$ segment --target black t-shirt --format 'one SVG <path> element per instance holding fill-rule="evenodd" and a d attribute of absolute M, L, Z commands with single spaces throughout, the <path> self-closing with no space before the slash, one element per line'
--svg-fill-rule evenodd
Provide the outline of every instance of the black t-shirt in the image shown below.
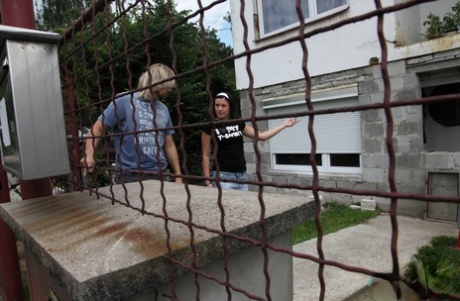
<path fill-rule="evenodd" d="M 211 155 L 216 155 L 220 171 L 235 172 L 246 172 L 246 163 L 244 155 L 244 148 L 243 131 L 246 125 L 244 122 L 238 122 L 234 124 L 221 125 L 213 126 L 214 134 L 217 145 L 217 149 L 214 145 L 214 140 L 211 136 L 211 144 L 212 144 Z M 203 129 L 203 132 L 211 135 L 211 125 Z M 212 170 L 216 170 L 216 166 L 213 166 Z"/>

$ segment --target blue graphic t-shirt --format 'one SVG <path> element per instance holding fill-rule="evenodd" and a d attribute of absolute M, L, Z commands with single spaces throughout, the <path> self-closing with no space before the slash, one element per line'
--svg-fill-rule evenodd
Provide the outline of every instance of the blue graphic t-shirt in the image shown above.
<path fill-rule="evenodd" d="M 137 170 L 156 171 L 167 168 L 168 163 L 163 148 L 165 135 L 170 135 L 174 134 L 174 130 L 170 129 L 166 130 L 161 129 L 172 127 L 172 123 L 168 108 L 163 103 L 158 100 L 151 102 L 140 97 L 136 92 L 131 99 L 131 95 L 126 95 L 116 99 L 110 104 L 99 118 L 104 124 L 113 129 L 114 133 L 114 143 L 116 154 L 116 160 L 117 168 L 124 170 Z M 155 128 L 159 130 L 154 132 Z"/>

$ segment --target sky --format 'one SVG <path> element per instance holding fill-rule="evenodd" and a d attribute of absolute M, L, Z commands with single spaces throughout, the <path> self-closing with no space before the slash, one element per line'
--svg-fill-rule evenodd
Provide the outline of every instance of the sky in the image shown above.
<path fill-rule="evenodd" d="M 232 37 L 231 33 L 230 26 L 223 18 L 230 10 L 230 0 L 214 5 L 210 10 L 205 11 L 204 26 L 214 28 L 218 31 L 218 36 L 221 41 L 230 46 L 232 46 Z M 199 8 L 198 4 L 198 0 L 176 0 L 176 9 L 179 11 L 186 10 L 190 10 L 194 12 Z M 214 0 L 202 0 L 202 6 L 205 7 L 212 3 Z M 199 21 L 198 17 L 197 19 L 192 21 Z"/>

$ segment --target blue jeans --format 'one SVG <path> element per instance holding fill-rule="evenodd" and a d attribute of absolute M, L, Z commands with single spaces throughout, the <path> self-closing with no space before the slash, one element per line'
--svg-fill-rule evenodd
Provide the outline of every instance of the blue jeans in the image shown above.
<path fill-rule="evenodd" d="M 240 180 L 247 180 L 248 178 L 247 173 L 245 172 L 232 172 L 220 171 L 219 174 L 218 178 L 227 180 L 231 180 L 235 179 Z M 248 185 L 249 184 L 224 181 L 219 181 L 220 185 L 222 189 L 248 191 Z M 216 175 L 216 171 L 212 171 L 211 173 L 211 177 L 215 177 Z M 217 186 L 215 182 L 212 182 L 212 186 L 216 188 Z"/>

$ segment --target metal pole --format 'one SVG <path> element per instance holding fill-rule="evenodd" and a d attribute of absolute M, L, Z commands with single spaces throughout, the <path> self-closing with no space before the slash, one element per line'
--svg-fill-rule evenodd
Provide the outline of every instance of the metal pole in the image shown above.
<path fill-rule="evenodd" d="M 2 20 L 4 25 L 12 26 L 30 29 L 36 29 L 34 11 L 33 0 L 1 0 L 1 6 Z M 23 200 L 52 195 L 52 189 L 51 182 L 49 178 L 41 179 L 26 181 L 20 181 L 21 195 Z"/>
<path fill-rule="evenodd" d="M 24 300 L 23 287 L 19 263 L 19 259 L 16 241 L 13 233 L 2 219 L 0 219 L 0 287 L 1 285 L 0 291 L 6 301 L 15 300 L 19 301 Z M 0 190 L 1 196 L 0 203 L 10 202 L 9 189 L 7 174 L 3 169 L 0 169 Z"/>
<path fill-rule="evenodd" d="M 0 224 L 0 271 L 1 291 L 7 301 L 14 300 L 24 300 L 18 254 L 17 249 L 16 240 L 13 234 L 6 224 L 1 219 Z M 34 11 L 33 0 L 0 0 L 0 10 L 3 25 L 19 27 L 29 29 L 36 29 Z M 48 196 L 52 194 L 51 182 L 48 178 L 36 180 L 20 182 L 21 187 L 22 199 L 29 199 L 44 196 Z M 0 171 L 1 197 L 0 202 L 10 202 L 7 174 L 2 168 Z"/>
<path fill-rule="evenodd" d="M 34 9 L 33 4 L 33 0 L 0 0 L 3 25 L 13 26 L 18 27 L 30 29 L 36 29 L 35 22 Z"/>

